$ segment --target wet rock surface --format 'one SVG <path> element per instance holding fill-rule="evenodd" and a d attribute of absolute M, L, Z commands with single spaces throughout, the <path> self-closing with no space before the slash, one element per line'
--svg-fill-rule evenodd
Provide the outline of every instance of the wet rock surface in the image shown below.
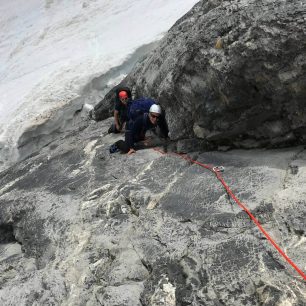
<path fill-rule="evenodd" d="M 306 2 L 300 1 L 250 0 L 212 1 L 202 0 L 193 9 L 176 23 L 154 51 L 135 67 L 123 83 L 135 88 L 138 94 L 156 98 L 166 110 L 171 136 L 174 139 L 196 138 L 203 139 L 216 146 L 229 146 L 236 148 L 278 147 L 296 144 L 305 144 L 306 113 L 305 109 L 306 77 L 305 69 L 306 47 L 305 39 L 306 29 Z M 105 115 L 105 109 L 110 108 L 110 94 L 96 109 L 96 117 Z"/>
<path fill-rule="evenodd" d="M 163 155 L 151 149 L 142 150 L 133 155 L 109 154 L 108 146 L 122 136 L 106 134 L 111 120 L 92 122 L 83 130 L 65 134 L 62 138 L 53 142 L 39 153 L 0 174 L 0 305 L 186 305 L 306 305 L 306 287 L 300 276 L 285 262 L 263 236 L 247 215 L 227 195 L 224 189 L 213 173 L 189 162 L 174 154 Z M 288 149 L 215 152 L 189 152 L 192 158 L 205 164 L 225 166 L 222 175 L 238 198 L 243 201 L 271 235 L 302 270 L 306 271 L 305 248 L 305 210 L 306 152 L 302 146 Z"/>

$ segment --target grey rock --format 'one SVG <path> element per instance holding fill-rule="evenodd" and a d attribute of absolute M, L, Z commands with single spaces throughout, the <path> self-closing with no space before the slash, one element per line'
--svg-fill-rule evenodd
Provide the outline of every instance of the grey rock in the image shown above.
<path fill-rule="evenodd" d="M 231 190 L 258 220 L 296 265 L 306 272 L 305 245 L 306 152 L 303 146 L 270 149 L 305 142 L 305 87 L 305 3 L 301 1 L 219 1 L 200 1 L 189 13 L 179 20 L 151 54 L 136 66 L 125 82 L 139 94 L 155 97 L 165 108 L 173 142 L 161 143 L 169 154 L 162 154 L 152 149 L 140 150 L 134 155 L 109 154 L 109 146 L 124 135 L 109 135 L 107 131 L 112 119 L 96 122 L 79 119 L 81 128 L 66 132 L 59 138 L 52 135 L 42 149 L 0 174 L 0 305 L 152 305 L 209 305 L 257 306 L 262 305 L 306 305 L 306 286 L 300 275 L 285 261 L 251 220 L 248 214 L 231 199 L 216 175 L 206 167 L 223 166 L 225 171 L 220 173 Z M 19 141 L 27 157 L 31 151 L 31 143 L 38 149 L 34 131 Z M 109 115 L 111 97 L 109 92 L 97 114 L 97 120 Z M 222 152 L 210 151 L 214 146 L 222 148 Z M 232 146 L 249 149 L 229 150 Z M 197 164 L 181 153 L 187 153 Z"/>
<path fill-rule="evenodd" d="M 139 62 L 123 82 L 136 89 L 139 95 L 155 97 L 165 109 L 172 139 L 200 138 L 205 139 L 215 145 L 249 148 L 286 146 L 294 144 L 305 144 L 306 119 L 305 100 L 306 89 L 305 85 L 306 75 L 305 62 L 306 46 L 305 42 L 306 26 L 306 3 L 302 1 L 282 1 L 260 0 L 242 1 L 238 0 L 212 1 L 202 0 L 172 27 L 156 49 L 151 52 L 145 59 Z M 106 96 L 105 103 L 109 100 L 110 96 Z"/>
<path fill-rule="evenodd" d="M 0 174 L 0 305 L 236 305 L 278 305 L 285 302 L 290 305 L 305 305 L 306 286 L 298 274 L 280 256 L 243 211 L 229 198 L 221 184 L 213 173 L 182 158 L 186 156 L 171 153 L 163 155 L 151 149 L 141 150 L 131 156 L 108 152 L 109 145 L 123 136 L 106 134 L 111 120 L 91 124 L 77 134 L 69 134 L 45 147 L 42 151 Z M 305 271 L 306 262 L 304 254 L 305 226 L 305 209 L 306 153 L 303 147 L 273 150 L 238 150 L 223 152 L 199 152 L 189 153 L 190 157 L 204 164 L 224 167 L 223 177 L 235 194 L 249 209 L 294 262 Z M 298 171 L 292 171 L 293 167 L 298 167 Z"/>

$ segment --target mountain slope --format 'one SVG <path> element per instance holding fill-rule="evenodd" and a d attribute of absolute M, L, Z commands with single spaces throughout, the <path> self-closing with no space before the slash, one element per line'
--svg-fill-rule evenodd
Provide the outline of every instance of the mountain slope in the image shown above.
<path fill-rule="evenodd" d="M 44 148 L 40 153 L 0 174 L 0 229 L 1 233 L 0 250 L 0 300 L 2 305 L 44 304 L 67 305 L 235 305 L 305 305 L 306 289 L 298 274 L 280 256 L 243 211 L 229 199 L 222 185 L 211 172 L 188 162 L 175 155 L 163 155 L 151 149 L 139 151 L 134 155 L 109 154 L 108 146 L 121 136 L 107 135 L 110 119 L 84 126 L 82 130 L 70 134 Z M 206 164 L 225 166 L 225 172 L 221 174 L 235 193 L 248 207 L 270 234 L 296 264 L 305 271 L 305 200 L 306 161 L 305 149 L 299 147 L 279 150 L 267 150 L 191 153 L 192 158 Z"/>

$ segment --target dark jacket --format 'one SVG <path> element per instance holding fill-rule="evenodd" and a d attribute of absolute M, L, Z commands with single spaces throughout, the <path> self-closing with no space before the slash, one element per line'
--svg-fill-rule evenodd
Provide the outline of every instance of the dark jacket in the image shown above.
<path fill-rule="evenodd" d="M 116 99 L 115 103 L 115 107 L 114 109 L 119 112 L 118 113 L 120 124 L 122 124 L 127 121 L 128 121 L 128 108 L 131 101 L 130 99 L 128 100 L 127 105 L 125 105 L 118 99 Z"/>
<path fill-rule="evenodd" d="M 168 133 L 169 133 L 167 124 L 164 116 L 160 116 L 156 126 L 151 123 L 148 113 L 145 113 L 137 118 L 134 122 L 130 122 L 125 134 L 125 142 L 129 149 L 131 148 L 135 148 L 135 143 L 136 143 L 145 139 L 145 135 L 147 131 L 156 127 L 157 125 L 160 129 L 162 134 L 162 137 L 168 137 Z"/>
<path fill-rule="evenodd" d="M 121 125 L 128 120 L 128 106 L 130 102 L 131 104 L 132 96 L 131 91 L 128 87 L 124 87 L 120 86 L 121 87 L 116 87 L 114 91 L 115 105 L 114 109 L 118 111 L 119 119 Z M 125 105 L 120 101 L 119 96 L 119 92 L 122 91 L 126 91 L 128 96 L 128 101 L 127 105 Z"/>

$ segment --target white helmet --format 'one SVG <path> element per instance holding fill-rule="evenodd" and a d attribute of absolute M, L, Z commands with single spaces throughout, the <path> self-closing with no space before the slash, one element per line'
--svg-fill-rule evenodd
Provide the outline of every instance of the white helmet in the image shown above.
<path fill-rule="evenodd" d="M 156 113 L 161 114 L 162 112 L 161 107 L 159 105 L 155 104 L 151 105 L 151 106 L 149 110 L 150 113 Z"/>

